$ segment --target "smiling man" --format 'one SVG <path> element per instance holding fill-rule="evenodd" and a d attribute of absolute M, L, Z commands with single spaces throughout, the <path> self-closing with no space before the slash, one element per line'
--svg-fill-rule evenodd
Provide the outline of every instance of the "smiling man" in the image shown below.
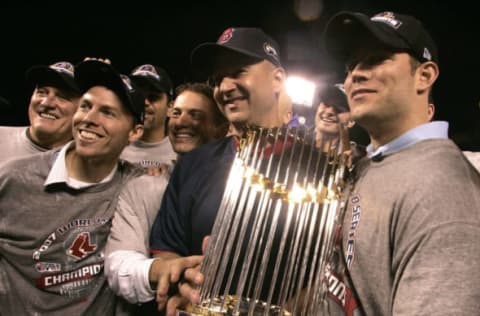
<path fill-rule="evenodd" d="M 448 138 L 448 122 L 431 121 L 433 110 L 431 99 L 432 89 L 439 75 L 438 52 L 434 41 L 422 23 L 413 16 L 392 12 L 382 12 L 370 17 L 360 12 L 339 12 L 327 24 L 324 37 L 327 51 L 346 66 L 347 71 L 344 85 L 352 118 L 368 132 L 371 142 L 367 149 L 367 156 L 361 159 L 354 169 L 349 196 L 345 198 L 345 213 L 343 224 L 325 279 L 328 283 L 329 315 L 474 315 L 480 310 L 479 268 L 480 256 L 480 176 L 454 143 Z"/>
<path fill-rule="evenodd" d="M 228 128 L 228 122 L 224 115 L 218 109 L 213 96 L 213 92 L 212 88 L 205 84 L 199 83 L 188 83 L 180 86 L 176 89 L 177 96 L 170 112 L 170 117 L 168 125 L 169 133 L 169 137 L 175 151 L 178 155 L 182 155 L 201 145 L 216 139 L 224 137 Z"/>
<path fill-rule="evenodd" d="M 68 62 L 58 62 L 48 66 L 40 65 L 30 68 L 26 73 L 26 82 L 33 91 L 28 108 L 28 114 L 30 123 L 30 127 L 0 127 L 0 137 L 2 141 L 2 150 L 0 154 L 0 164 L 10 159 L 14 159 L 55 148 L 63 145 L 72 139 L 71 123 L 73 115 L 77 108 L 80 92 L 74 80 L 74 66 Z"/>
<path fill-rule="evenodd" d="M 350 114 L 346 96 L 337 86 L 329 85 L 322 91 L 316 112 L 315 119 L 316 148 L 321 148 L 323 144 L 327 145 L 326 140 L 334 140 L 333 144 L 335 145 L 338 141 L 340 132 L 341 125 L 345 125 L 351 127 L 353 123 L 350 118 Z"/>
<path fill-rule="evenodd" d="M 163 165 L 172 166 L 173 162 L 176 158 L 176 154 L 167 135 L 167 115 L 168 109 L 173 98 L 173 85 L 169 76 L 165 70 L 158 66 L 150 64 L 145 64 L 134 68 L 130 75 L 131 80 L 135 83 L 143 94 L 145 99 L 145 109 L 144 132 L 141 138 L 127 146 L 122 153 L 121 158 L 132 162 L 139 163 L 144 169 L 157 168 Z"/>
<path fill-rule="evenodd" d="M 161 207 L 152 229 L 150 244 L 152 252 L 157 256 L 152 265 L 150 280 L 158 282 L 157 301 L 161 310 L 167 303 L 170 277 L 168 269 L 160 269 L 165 266 L 181 270 L 184 266 L 177 265 L 175 260 L 182 256 L 198 255 L 202 253 L 202 239 L 210 234 L 223 194 L 230 169 L 238 144 L 238 137 L 231 136 L 200 147 L 184 155 L 175 167 L 164 195 Z M 216 42 L 204 43 L 195 48 L 192 54 L 192 63 L 197 73 L 209 76 L 214 89 L 216 102 L 231 124 L 231 135 L 241 135 L 249 126 L 280 127 L 285 123 L 285 106 L 281 105 L 281 98 L 285 85 L 285 71 L 280 64 L 279 45 L 260 28 L 226 28 Z M 167 315 L 174 315 L 180 297 L 175 297 L 168 302 Z"/>
<path fill-rule="evenodd" d="M 153 266 L 149 251 L 149 242 L 150 230 L 157 214 L 166 185 L 166 177 L 144 175 L 129 182 L 120 195 L 116 215 L 112 223 L 112 229 L 107 243 L 105 257 L 105 270 L 110 286 L 117 294 L 125 299 L 119 306 L 125 314 L 138 315 L 148 315 L 149 309 L 155 310 L 155 292 L 148 281 L 156 282 L 158 266 Z M 177 87 L 176 92 L 177 96 L 170 110 L 169 129 L 169 136 L 174 149 L 179 157 L 194 149 L 210 141 L 224 137 L 228 127 L 228 122 L 217 106 L 213 97 L 213 89 L 204 83 L 187 83 Z M 149 280 L 148 275 L 153 277 Z"/>
<path fill-rule="evenodd" d="M 141 136 L 143 128 L 144 99 L 126 77 L 119 74 L 109 65 L 91 60 L 80 63 L 77 67 L 76 80 L 83 93 L 78 108 L 73 117 L 73 140 L 59 149 L 37 154 L 5 163 L 0 169 L 0 216 L 2 223 L 0 231 L 0 308 L 2 315 L 112 315 L 115 307 L 114 293 L 110 290 L 103 272 L 104 250 L 119 193 L 127 181 L 143 173 L 141 169 L 118 159 L 124 147 Z"/>

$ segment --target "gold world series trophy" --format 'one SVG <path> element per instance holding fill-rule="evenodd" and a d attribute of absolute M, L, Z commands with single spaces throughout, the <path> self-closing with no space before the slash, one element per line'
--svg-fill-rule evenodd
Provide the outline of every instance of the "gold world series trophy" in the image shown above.
<path fill-rule="evenodd" d="M 339 137 L 334 141 L 326 138 L 320 147 L 315 144 L 314 130 L 301 126 L 270 129 L 253 127 L 241 141 L 231 168 L 224 193 L 201 269 L 206 279 L 200 289 L 200 303 L 177 312 L 180 315 L 324 315 L 326 290 L 325 269 L 332 252 L 335 235 L 339 233 L 341 214 L 341 198 L 344 187 L 344 179 L 350 146 L 346 127 L 341 126 Z"/>

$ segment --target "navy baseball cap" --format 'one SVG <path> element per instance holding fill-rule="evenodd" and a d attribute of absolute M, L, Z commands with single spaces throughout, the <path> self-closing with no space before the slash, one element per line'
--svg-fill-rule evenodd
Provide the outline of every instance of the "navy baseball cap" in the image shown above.
<path fill-rule="evenodd" d="M 80 88 L 82 93 L 84 93 L 92 87 L 97 86 L 103 86 L 114 92 L 120 99 L 129 112 L 130 112 L 139 123 L 143 124 L 144 119 L 145 103 L 143 94 L 138 89 L 128 76 L 119 73 L 109 64 L 95 60 L 88 60 L 80 63 L 76 66 L 75 80 Z"/>
<path fill-rule="evenodd" d="M 281 66 L 280 54 L 279 44 L 263 31 L 259 28 L 239 27 L 231 27 L 224 30 L 216 42 L 209 42 L 200 44 L 192 51 L 191 58 L 191 63 L 196 70 L 206 73 L 211 74 L 215 62 L 220 54 L 224 54 L 230 52 L 235 52 L 250 57 L 259 61 L 266 60 L 277 66 Z"/>
<path fill-rule="evenodd" d="M 137 67 L 133 69 L 130 75 L 131 80 L 135 82 L 139 86 L 146 85 L 150 86 L 159 91 L 167 94 L 171 99 L 173 96 L 173 85 L 171 80 L 167 72 L 163 68 L 150 64 L 145 64 Z"/>
<path fill-rule="evenodd" d="M 320 91 L 319 96 L 319 102 L 325 103 L 325 105 L 333 107 L 338 113 L 348 112 L 350 111 L 348 103 L 347 98 L 343 89 L 343 84 L 336 84 L 334 85 L 328 85 Z"/>
<path fill-rule="evenodd" d="M 37 86 L 52 86 L 66 91 L 76 95 L 80 95 L 80 90 L 75 81 L 74 77 L 75 73 L 74 67 L 70 62 L 62 61 L 49 65 L 36 65 L 27 70 L 26 75 L 26 81 L 30 88 L 34 88 Z"/>
<path fill-rule="evenodd" d="M 365 36 L 371 36 L 387 47 L 399 50 L 404 50 L 421 62 L 432 61 L 438 64 L 438 54 L 436 46 L 432 38 L 420 21 L 412 16 L 390 12 L 383 12 L 370 17 L 362 13 L 354 12 L 340 12 L 331 18 L 326 27 L 324 37 L 327 52 L 344 62 L 349 58 L 350 53 L 360 46 L 365 45 Z"/>

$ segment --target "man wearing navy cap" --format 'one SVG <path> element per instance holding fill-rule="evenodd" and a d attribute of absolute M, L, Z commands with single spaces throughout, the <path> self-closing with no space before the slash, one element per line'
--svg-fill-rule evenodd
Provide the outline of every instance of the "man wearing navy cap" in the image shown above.
<path fill-rule="evenodd" d="M 30 126 L 26 127 L 0 127 L 0 137 L 2 141 L 2 150 L 0 154 L 0 164 L 11 159 L 15 159 L 62 146 L 72 139 L 71 124 L 72 117 L 77 108 L 80 92 L 74 81 L 74 66 L 68 62 L 58 62 L 48 66 L 40 65 L 30 68 L 26 73 L 26 81 L 29 88 L 33 91 L 30 100 L 28 111 Z"/>
<path fill-rule="evenodd" d="M 215 89 L 217 102 L 239 136 L 245 128 L 253 125 L 265 127 L 281 126 L 283 122 L 283 113 L 278 104 L 280 96 L 283 91 L 285 82 L 285 72 L 280 63 L 280 49 L 277 43 L 260 29 L 256 28 L 227 28 L 215 43 L 202 43 L 193 50 L 191 59 L 193 68 L 200 74 L 208 77 Z"/>
<path fill-rule="evenodd" d="M 329 85 L 321 91 L 315 116 L 316 146 L 318 149 L 328 144 L 326 140 L 338 140 L 339 135 L 339 131 L 341 124 L 350 127 L 353 123 L 350 119 L 350 114 L 345 94 L 341 91 L 339 87 L 331 85 Z"/>
<path fill-rule="evenodd" d="M 327 25 L 325 39 L 327 51 L 346 65 L 347 73 L 344 84 L 352 119 L 367 130 L 371 140 L 366 157 L 360 160 L 354 170 L 352 188 L 346 205 L 342 233 L 329 266 L 326 277 L 329 289 L 329 312 L 333 315 L 476 315 L 480 309 L 479 267 L 480 255 L 480 176 L 468 162 L 459 149 L 448 137 L 448 123 L 431 120 L 432 108 L 429 103 L 432 88 L 439 74 L 437 49 L 431 37 L 419 21 L 411 16 L 386 11 L 370 17 L 361 13 L 343 12 L 333 17 Z"/>
<path fill-rule="evenodd" d="M 284 125 L 285 115 L 280 104 L 280 97 L 285 88 L 285 72 L 280 63 L 279 45 L 259 28 L 228 28 L 223 32 L 215 43 L 204 43 L 195 48 L 191 57 L 194 70 L 201 76 L 208 77 L 215 90 L 215 97 L 219 106 L 231 124 L 232 134 L 241 135 L 248 126 L 277 127 Z M 228 175 L 238 144 L 237 138 L 232 136 L 200 147 L 184 155 L 174 169 L 151 233 L 151 244 L 152 252 L 161 258 L 154 261 L 150 270 L 150 281 L 158 283 L 157 298 L 160 309 L 166 304 L 169 281 L 177 281 L 171 279 L 169 272 L 161 269 L 164 263 L 163 259 L 168 259 L 191 255 L 202 254 L 202 239 L 210 234 L 222 197 Z M 174 315 L 178 301 L 171 300 L 167 309 L 167 314 Z"/>
<path fill-rule="evenodd" d="M 109 65 L 99 61 L 90 60 L 80 63 L 76 68 L 75 81 L 83 94 L 73 118 L 73 140 L 57 150 L 48 151 L 5 163 L 0 169 L 0 217 L 2 221 L 0 228 L 0 308 L 2 315 L 113 315 L 115 307 L 114 293 L 109 288 L 103 271 L 104 259 L 103 253 L 119 193 L 126 183 L 132 178 L 143 174 L 142 170 L 125 161 L 119 161 L 119 156 L 125 146 L 140 137 L 143 129 L 144 104 L 143 97 L 127 77 L 118 73 Z"/>
<path fill-rule="evenodd" d="M 134 68 L 130 75 L 131 80 L 136 83 L 138 87 L 145 97 L 145 109 L 144 132 L 142 137 L 125 148 L 120 157 L 131 162 L 138 163 L 143 167 L 147 169 L 152 168 L 157 168 L 164 165 L 168 167 L 172 166 L 172 161 L 176 160 L 176 156 L 166 132 L 166 125 L 168 108 L 173 97 L 173 85 L 169 76 L 165 70 L 157 66 L 150 64 L 145 64 Z"/>
<path fill-rule="evenodd" d="M 111 289 L 127 301 L 121 302 L 117 311 L 121 308 L 126 314 L 135 315 L 147 315 L 152 309 L 156 312 L 155 292 L 147 278 L 152 261 L 150 254 L 149 239 L 151 227 L 159 209 L 168 176 L 156 176 L 145 175 L 132 180 L 125 186 L 120 195 L 115 217 L 112 222 L 112 227 L 105 251 L 105 270 Z M 172 105 L 168 124 L 169 134 L 173 147 L 179 158 L 188 152 L 208 142 L 219 139 L 224 137 L 228 126 L 228 122 L 217 106 L 213 96 L 213 89 L 205 83 L 186 83 L 177 87 L 175 92 L 176 98 Z"/>

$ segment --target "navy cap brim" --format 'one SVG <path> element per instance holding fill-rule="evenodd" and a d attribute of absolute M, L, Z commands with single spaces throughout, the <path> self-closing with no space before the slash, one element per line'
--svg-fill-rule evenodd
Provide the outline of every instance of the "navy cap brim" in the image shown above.
<path fill-rule="evenodd" d="M 407 42 L 399 36 L 392 27 L 381 23 L 371 21 L 367 15 L 361 13 L 347 12 L 340 12 L 331 19 L 327 25 L 324 37 L 326 50 L 332 56 L 342 62 L 346 62 L 350 56 L 357 48 L 368 44 L 365 40 L 368 36 L 375 39 L 379 42 L 388 47 L 393 49 L 404 50 L 408 50 L 409 46 Z"/>
<path fill-rule="evenodd" d="M 81 91 L 72 77 L 67 74 L 65 74 L 56 71 L 47 66 L 35 66 L 26 71 L 26 81 L 32 89 L 39 85 L 41 86 L 50 85 L 74 94 L 79 95 Z"/>
<path fill-rule="evenodd" d="M 348 112 L 350 111 L 346 95 L 338 87 L 334 86 L 329 86 L 322 91 L 319 97 L 320 101 L 324 103 L 329 106 L 333 107 L 338 113 Z"/>
<path fill-rule="evenodd" d="M 155 90 L 166 93 L 166 94 L 171 95 L 171 90 L 167 86 L 160 83 L 159 81 L 147 76 L 145 76 L 131 75 L 130 77 L 132 81 L 140 87 L 140 88 L 145 87 L 149 87 L 154 89 Z"/>
<path fill-rule="evenodd" d="M 348 105 L 337 103 L 331 103 L 333 104 L 332 107 L 337 111 L 335 112 L 340 113 L 349 112 L 350 110 L 348 106 Z"/>

